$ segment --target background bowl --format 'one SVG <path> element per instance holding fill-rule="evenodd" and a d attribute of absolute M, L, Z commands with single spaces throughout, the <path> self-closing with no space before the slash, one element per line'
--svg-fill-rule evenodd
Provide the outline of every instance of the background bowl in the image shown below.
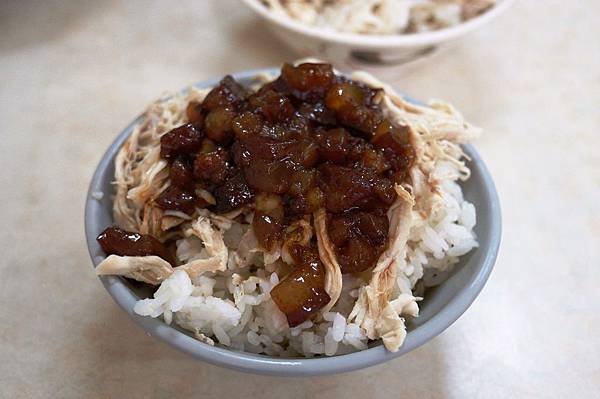
<path fill-rule="evenodd" d="M 277 358 L 230 350 L 224 347 L 207 345 L 195 339 L 187 332 L 174 326 L 168 326 L 160 319 L 139 316 L 133 312 L 134 303 L 147 295 L 142 288 L 122 278 L 114 276 L 101 276 L 100 279 L 113 299 L 148 333 L 201 360 L 240 371 L 263 374 L 286 376 L 299 376 L 322 375 L 345 372 L 374 365 L 389 360 L 406 353 L 427 342 L 451 325 L 471 304 L 485 284 L 495 262 L 501 238 L 501 220 L 499 200 L 491 177 L 485 165 L 473 147 L 467 144 L 464 149 L 471 158 L 469 164 L 472 174 L 470 179 L 462 185 L 465 198 L 474 204 L 477 210 L 477 222 L 475 229 L 480 246 L 463 257 L 448 280 L 441 285 L 428 291 L 425 299 L 420 305 L 420 316 L 408 323 L 409 332 L 403 345 L 397 353 L 390 353 L 378 342 L 371 344 L 369 349 L 351 354 L 310 359 L 298 358 Z M 92 179 L 86 199 L 85 212 L 85 231 L 88 248 L 94 268 L 106 257 L 96 240 L 98 234 L 113 223 L 112 211 L 114 170 L 114 159 L 119 149 L 140 120 L 141 115 L 121 132 L 102 157 Z M 242 72 L 232 75 L 243 84 L 248 85 L 258 73 L 272 73 L 279 70 L 268 69 Z M 214 86 L 221 79 L 213 79 L 196 84 L 199 89 Z M 99 200 L 94 198 L 96 192 L 103 192 L 104 196 Z"/>
<path fill-rule="evenodd" d="M 486 12 L 470 20 L 455 26 L 435 31 L 411 34 L 374 35 L 356 34 L 324 29 L 307 25 L 290 18 L 281 17 L 272 12 L 258 0 L 241 0 L 265 21 L 274 34 L 301 56 L 316 56 L 337 64 L 344 64 L 351 67 L 362 64 L 387 65 L 396 65 L 406 63 L 415 59 L 428 56 L 439 50 L 440 46 L 448 44 L 466 34 L 488 23 L 508 8 L 515 0 L 500 0 L 498 4 Z"/>

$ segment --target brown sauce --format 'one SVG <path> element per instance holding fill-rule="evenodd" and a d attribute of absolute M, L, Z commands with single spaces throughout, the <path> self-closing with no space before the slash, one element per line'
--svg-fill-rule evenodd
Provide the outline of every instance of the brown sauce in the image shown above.
<path fill-rule="evenodd" d="M 407 127 L 395 124 L 386 118 L 376 101 L 381 91 L 336 75 L 329 64 L 303 64 L 296 66 L 285 64 L 279 77 L 252 94 L 228 75 L 211 90 L 202 103 L 190 102 L 186 111 L 189 122 L 166 133 L 161 139 L 161 156 L 170 163 L 171 187 L 154 200 L 156 205 L 165 210 L 177 210 L 191 215 L 196 207 L 207 207 L 216 213 L 224 213 L 244 205 L 255 205 L 253 228 L 261 246 L 268 251 L 280 243 L 285 226 L 323 207 L 328 213 L 328 231 L 343 273 L 356 273 L 372 268 L 386 245 L 389 225 L 386 213 L 395 198 L 394 184 L 403 182 L 414 157 Z M 330 300 L 324 289 L 324 271 L 313 244 L 311 248 L 297 249 L 295 270 L 271 291 L 273 300 L 286 315 L 290 325 L 296 325 L 309 318 Z M 195 188 L 207 189 L 216 198 L 216 205 L 211 205 L 195 195 Z"/>

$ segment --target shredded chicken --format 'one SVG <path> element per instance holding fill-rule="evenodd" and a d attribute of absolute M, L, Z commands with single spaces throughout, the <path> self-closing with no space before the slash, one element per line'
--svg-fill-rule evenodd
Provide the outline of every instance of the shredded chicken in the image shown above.
<path fill-rule="evenodd" d="M 223 239 L 223 231 L 212 226 L 211 221 L 208 216 L 201 215 L 191 224 L 191 228 L 186 231 L 186 236 L 194 235 L 201 240 L 208 258 L 200 259 L 196 259 L 176 268 L 186 271 L 190 277 L 192 281 L 196 281 L 198 277 L 207 272 L 225 271 L 227 267 L 228 255 L 228 250 Z"/>
<path fill-rule="evenodd" d="M 145 203 L 143 210 L 143 214 L 142 223 L 139 228 L 140 233 L 145 234 L 149 234 L 159 239 L 163 236 L 163 232 L 167 230 L 163 228 L 163 211 L 159 208 L 152 205 L 153 204 Z"/>
<path fill-rule="evenodd" d="M 142 207 L 150 200 L 155 198 L 167 188 L 169 184 L 168 179 L 168 175 L 167 162 L 159 157 L 159 150 L 157 149 L 150 153 L 149 155 L 144 161 L 152 164 L 146 172 L 141 177 L 141 183 L 127 193 L 127 199 L 131 200 L 134 205 L 138 207 Z"/>
<path fill-rule="evenodd" d="M 212 194 L 207 190 L 200 188 L 199 188 L 195 190 L 195 192 L 198 197 L 198 198 L 202 199 L 208 203 L 209 204 L 214 205 L 216 204 L 216 200 Z"/>
<path fill-rule="evenodd" d="M 163 231 L 165 231 L 169 230 L 174 227 L 176 227 L 182 224 L 186 220 L 176 216 L 163 216 L 161 220 L 161 222 L 160 226 Z"/>
<path fill-rule="evenodd" d="M 390 302 L 386 303 L 381 312 L 376 320 L 374 328 L 379 338 L 381 338 L 384 345 L 390 352 L 397 352 L 401 345 L 402 345 L 407 334 L 405 324 L 394 309 Z"/>
<path fill-rule="evenodd" d="M 316 232 L 319 255 L 325 267 L 325 289 L 330 297 L 330 302 L 320 311 L 323 313 L 328 312 L 335 304 L 339 298 L 342 291 L 342 275 L 341 270 L 336 258 L 332 243 L 330 241 L 326 224 L 326 213 L 324 209 L 319 209 L 314 215 L 314 220 Z"/>
<path fill-rule="evenodd" d="M 173 269 L 168 262 L 157 256 L 151 256 L 137 257 L 110 255 L 99 264 L 95 270 L 97 275 L 118 275 L 130 278 L 150 284 L 155 285 L 160 284 L 173 273 Z"/>
<path fill-rule="evenodd" d="M 212 257 L 210 258 L 193 260 L 183 265 L 177 267 L 173 270 L 184 270 L 189 276 L 192 282 L 196 282 L 201 275 L 208 272 L 224 271 L 221 260 L 217 257 Z"/>
<path fill-rule="evenodd" d="M 113 212 L 116 224 L 128 230 L 140 231 L 146 217 L 153 214 L 145 214 L 144 208 L 148 202 L 156 197 L 169 186 L 167 163 L 160 158 L 160 137 L 165 133 L 186 121 L 185 107 L 188 102 L 194 100 L 198 101 L 203 99 L 210 90 L 191 88 L 185 95 L 178 94 L 157 101 L 151 105 L 141 119 L 140 124 L 136 125 L 131 135 L 121 148 L 115 160 L 115 176 L 116 194 L 113 206 Z M 163 227 L 153 221 L 152 226 Z M 148 227 L 151 222 L 145 222 Z"/>
<path fill-rule="evenodd" d="M 206 217 L 216 226 L 223 231 L 230 230 L 233 220 L 243 213 L 246 210 L 242 207 L 237 209 L 230 212 L 218 215 L 206 209 L 197 209 L 198 215 Z"/>
<path fill-rule="evenodd" d="M 397 184 L 396 189 L 398 196 L 395 202 L 388 211 L 388 218 L 390 222 L 388 247 L 380 257 L 375 267 L 369 284 L 361 287 L 359 291 L 359 297 L 348 319 L 353 320 L 363 328 L 370 339 L 382 338 L 384 344 L 389 351 L 397 351 L 402 344 L 406 334 L 404 323 L 393 309 L 390 301 L 396 285 L 397 270 L 395 259 L 398 254 L 402 252 L 407 241 L 411 225 L 411 215 L 414 201 L 409 192 Z"/>
<path fill-rule="evenodd" d="M 139 124 L 134 129 L 130 137 L 123 145 L 116 157 L 115 164 L 115 174 L 116 194 L 113 206 L 113 215 L 117 224 L 128 230 L 136 230 L 138 227 L 135 216 L 136 209 L 132 206 L 127 199 L 128 187 L 133 183 L 131 175 L 132 159 L 135 156 L 137 140 L 140 130 Z"/>
<path fill-rule="evenodd" d="M 281 257 L 284 262 L 288 264 L 293 264 L 294 262 L 289 252 L 292 245 L 296 244 L 301 246 L 305 246 L 309 244 L 313 235 L 313 230 L 311 224 L 305 220 L 301 219 L 294 222 L 285 229 L 283 243 L 281 247 Z"/>
<path fill-rule="evenodd" d="M 208 255 L 219 260 L 219 270 L 224 271 L 227 263 L 228 251 L 223 240 L 223 233 L 218 229 L 212 227 L 210 220 L 206 217 L 200 216 L 192 225 L 193 234 L 197 236 L 202 241 Z"/>

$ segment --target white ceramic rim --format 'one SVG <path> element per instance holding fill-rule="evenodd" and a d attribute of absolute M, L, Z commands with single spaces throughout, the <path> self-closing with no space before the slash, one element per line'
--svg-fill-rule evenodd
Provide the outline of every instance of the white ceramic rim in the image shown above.
<path fill-rule="evenodd" d="M 464 288 L 458 293 L 437 313 L 425 323 L 409 331 L 404 343 L 396 353 L 388 352 L 382 344 L 365 350 L 338 356 L 314 358 L 278 358 L 231 350 L 203 343 L 172 326 L 166 325 L 161 318 L 144 317 L 133 313 L 133 307 L 139 299 L 119 276 L 98 276 L 105 288 L 122 309 L 138 324 L 151 335 L 196 358 L 216 365 L 248 373 L 294 377 L 336 374 L 372 366 L 400 356 L 424 344 L 442 332 L 457 320 L 469 307 L 483 288 L 493 268 L 498 252 L 501 239 L 501 215 L 499 199 L 491 176 L 485 165 L 473 146 L 466 144 L 463 148 L 471 159 L 470 164 L 473 172 L 475 168 L 481 176 L 482 184 L 481 189 L 489 204 L 491 224 L 487 227 L 490 237 L 488 247 L 477 273 L 471 275 Z M 94 269 L 104 256 L 96 240 L 96 236 L 105 226 L 99 226 L 95 216 L 102 206 L 92 193 L 105 190 L 103 183 L 117 153 L 144 115 L 140 115 L 124 129 L 112 143 L 102 157 L 93 175 L 86 198 L 84 218 L 86 241 Z M 238 80 L 248 79 L 264 73 L 271 74 L 279 70 L 274 68 L 269 68 L 231 74 Z M 201 81 L 193 86 L 201 88 L 211 87 L 219 82 L 220 78 Z"/>
<path fill-rule="evenodd" d="M 280 18 L 261 4 L 259 0 L 241 0 L 255 12 L 272 23 L 288 30 L 314 38 L 348 46 L 368 49 L 379 48 L 426 46 L 452 40 L 482 26 L 501 14 L 512 4 L 515 0 L 503 0 L 488 11 L 470 20 L 455 26 L 435 31 L 409 34 L 375 35 L 355 34 L 323 29 L 304 24 L 291 18 Z"/>

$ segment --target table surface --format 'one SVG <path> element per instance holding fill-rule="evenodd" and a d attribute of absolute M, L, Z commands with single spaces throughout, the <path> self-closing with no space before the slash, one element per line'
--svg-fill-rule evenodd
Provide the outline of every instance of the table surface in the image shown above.
<path fill-rule="evenodd" d="M 254 397 L 356 398 L 375 397 L 428 398 L 504 397 L 600 398 L 600 157 L 598 132 L 600 125 L 600 1 L 521 1 L 491 25 L 467 37 L 455 47 L 417 68 L 386 75 L 388 81 L 417 98 L 442 98 L 455 104 L 471 121 L 485 128 L 485 134 L 475 142 L 495 178 L 503 208 L 504 230 L 501 251 L 491 279 L 473 306 L 447 331 L 419 349 L 386 364 L 344 375 L 299 379 L 250 376 L 201 363 L 144 334 L 112 300 L 92 272 L 83 235 L 83 207 L 87 185 L 101 154 L 122 128 L 151 101 L 163 93 L 203 79 L 242 69 L 271 66 L 296 58 L 236 1 L 117 1 L 41 2 L 12 0 L 0 3 L 0 183 L 2 191 L 0 246 L 0 398 L 170 398 L 190 396 L 232 398 L 250 394 Z"/>

